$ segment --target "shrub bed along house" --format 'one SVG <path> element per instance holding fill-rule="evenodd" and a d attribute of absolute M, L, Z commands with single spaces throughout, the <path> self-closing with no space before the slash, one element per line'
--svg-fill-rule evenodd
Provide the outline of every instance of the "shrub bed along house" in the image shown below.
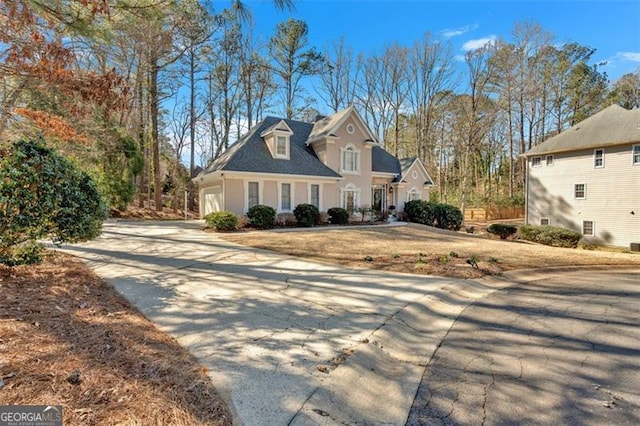
<path fill-rule="evenodd" d="M 581 233 L 562 227 L 545 225 L 539 226 L 535 225 L 522 225 L 518 231 L 518 236 L 525 240 L 531 241 L 550 246 L 570 248 L 576 248 L 579 242 L 582 237 Z"/>
<path fill-rule="evenodd" d="M 264 205 L 257 205 L 252 207 L 248 210 L 247 215 L 250 225 L 259 229 L 271 229 L 275 227 L 276 223 L 276 211 L 272 207 Z"/>
<path fill-rule="evenodd" d="M 514 225 L 510 224 L 496 223 L 490 225 L 487 230 L 490 233 L 499 236 L 503 240 L 513 235 L 517 232 L 518 228 Z"/>
<path fill-rule="evenodd" d="M 293 213 L 294 213 L 298 226 L 305 227 L 310 227 L 314 226 L 320 222 L 320 213 L 317 207 L 313 205 L 304 203 L 296 206 Z"/>
<path fill-rule="evenodd" d="M 234 213 L 227 211 L 221 211 L 217 212 L 210 213 L 204 217 L 204 219 L 208 226 L 218 231 L 232 231 L 236 229 L 238 225 L 238 217 Z"/>
<path fill-rule="evenodd" d="M 349 214 L 347 210 L 339 207 L 334 207 L 329 209 L 328 209 L 327 213 L 329 217 L 329 223 L 339 225 L 347 225 L 349 218 Z"/>
<path fill-rule="evenodd" d="M 413 200 L 405 203 L 404 211 L 409 221 L 443 229 L 458 231 L 461 227 L 463 217 L 460 209 L 454 206 L 446 204 L 430 202 L 423 200 Z"/>

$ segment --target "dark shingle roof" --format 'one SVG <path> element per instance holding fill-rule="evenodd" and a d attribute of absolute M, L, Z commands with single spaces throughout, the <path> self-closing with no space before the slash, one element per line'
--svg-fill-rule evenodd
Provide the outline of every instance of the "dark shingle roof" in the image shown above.
<path fill-rule="evenodd" d="M 266 130 L 276 125 L 283 119 L 274 117 L 267 117 L 253 128 L 206 168 L 203 175 L 216 171 L 243 171 L 248 172 L 299 175 L 340 178 L 341 176 L 321 162 L 311 147 L 305 144 L 314 124 L 291 120 L 284 120 L 293 132 L 290 139 L 290 160 L 273 158 L 260 134 Z"/>
<path fill-rule="evenodd" d="M 372 172 L 388 173 L 392 173 L 398 175 L 398 178 L 401 175 L 402 171 L 400 164 L 397 158 L 379 146 L 372 146 Z"/>
<path fill-rule="evenodd" d="M 557 135 L 534 147 L 523 155 L 527 156 L 573 151 L 626 144 L 640 141 L 640 109 L 629 110 L 614 104 L 573 126 Z"/>

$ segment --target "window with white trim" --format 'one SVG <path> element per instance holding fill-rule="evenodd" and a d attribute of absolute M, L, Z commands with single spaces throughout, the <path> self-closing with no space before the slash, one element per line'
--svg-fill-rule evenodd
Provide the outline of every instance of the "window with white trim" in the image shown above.
<path fill-rule="evenodd" d="M 548 218 L 541 218 L 540 220 L 540 224 L 541 226 L 545 226 L 550 225 L 550 219 Z"/>
<path fill-rule="evenodd" d="M 353 146 L 349 145 L 341 150 L 341 171 L 349 173 L 358 173 L 360 168 L 359 164 L 360 160 L 360 154 Z"/>
<path fill-rule="evenodd" d="M 286 136 L 280 135 L 276 135 L 276 158 L 289 158 L 289 138 Z"/>
<path fill-rule="evenodd" d="M 592 221 L 583 221 L 582 224 L 582 234 L 586 236 L 594 236 L 594 222 Z"/>
<path fill-rule="evenodd" d="M 320 209 L 320 185 L 318 184 L 310 184 L 309 191 L 309 204 L 313 205 L 317 208 Z"/>
<path fill-rule="evenodd" d="M 574 198 L 577 199 L 586 199 L 586 184 L 582 183 L 578 184 L 574 184 Z"/>
<path fill-rule="evenodd" d="M 359 189 L 352 184 L 350 184 L 341 189 L 341 207 L 348 211 L 352 215 L 358 206 L 359 200 Z"/>
<path fill-rule="evenodd" d="M 541 157 L 532 157 L 531 163 L 532 167 L 540 167 L 541 165 Z"/>
<path fill-rule="evenodd" d="M 552 166 L 554 162 L 554 158 L 553 155 L 547 155 L 546 158 L 546 166 Z"/>
<path fill-rule="evenodd" d="M 602 149 L 597 149 L 595 150 L 594 151 L 594 168 L 603 168 L 604 166 L 604 150 Z"/>
<path fill-rule="evenodd" d="M 250 208 L 259 204 L 260 203 L 259 194 L 259 182 L 248 182 L 248 201 L 247 205 L 249 209 Z"/>
<path fill-rule="evenodd" d="M 280 188 L 280 210 L 283 211 L 287 211 L 287 212 L 292 210 L 291 183 L 281 183 Z"/>
<path fill-rule="evenodd" d="M 407 197 L 407 201 L 411 201 L 418 200 L 422 197 L 420 197 L 420 192 L 415 188 L 413 188 L 408 192 Z"/>
<path fill-rule="evenodd" d="M 632 149 L 632 164 L 635 165 L 640 165 L 640 145 L 634 145 Z"/>

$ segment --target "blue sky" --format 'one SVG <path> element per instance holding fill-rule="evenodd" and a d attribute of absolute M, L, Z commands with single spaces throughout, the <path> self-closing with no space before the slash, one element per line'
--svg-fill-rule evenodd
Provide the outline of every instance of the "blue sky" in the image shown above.
<path fill-rule="evenodd" d="M 395 41 L 408 46 L 420 38 L 427 31 L 447 37 L 451 42 L 456 54 L 464 55 L 464 49 L 485 38 L 500 37 L 510 41 L 510 32 L 515 22 L 534 21 L 556 36 L 556 43 L 575 42 L 595 48 L 594 62 L 606 61 L 607 65 L 602 68 L 612 80 L 640 68 L 640 0 L 612 1 L 490 1 L 370 0 L 296 0 L 296 11 L 277 11 L 270 0 L 244 0 L 253 13 L 257 35 L 265 40 L 272 35 L 276 23 L 292 17 L 306 21 L 310 30 L 310 44 L 320 49 L 344 35 L 347 44 L 357 52 L 374 53 L 382 50 L 384 46 Z"/>

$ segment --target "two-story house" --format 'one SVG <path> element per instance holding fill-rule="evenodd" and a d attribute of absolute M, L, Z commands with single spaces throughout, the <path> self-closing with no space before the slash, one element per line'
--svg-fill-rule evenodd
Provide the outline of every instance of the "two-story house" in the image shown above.
<path fill-rule="evenodd" d="M 320 118 L 311 123 L 272 117 L 268 117 L 255 126 L 217 158 L 193 180 L 199 187 L 200 210 L 201 217 L 213 211 L 229 210 L 239 215 L 245 214 L 253 205 L 262 204 L 271 206 L 279 213 L 292 212 L 299 203 L 314 204 L 321 212 L 333 207 L 341 207 L 353 212 L 362 207 L 369 207 L 383 212 L 393 206 L 401 212 L 405 201 L 413 199 L 428 199 L 433 181 L 420 160 L 416 158 L 399 160 L 382 147 L 354 108 L 350 107 L 329 117 Z"/>
<path fill-rule="evenodd" d="M 526 209 L 526 223 L 534 225 L 557 225 L 580 231 L 584 236 L 585 241 L 600 244 L 627 247 L 632 243 L 640 243 L 640 109 L 628 110 L 617 105 L 612 105 L 533 148 L 523 155 L 527 158 Z"/>

